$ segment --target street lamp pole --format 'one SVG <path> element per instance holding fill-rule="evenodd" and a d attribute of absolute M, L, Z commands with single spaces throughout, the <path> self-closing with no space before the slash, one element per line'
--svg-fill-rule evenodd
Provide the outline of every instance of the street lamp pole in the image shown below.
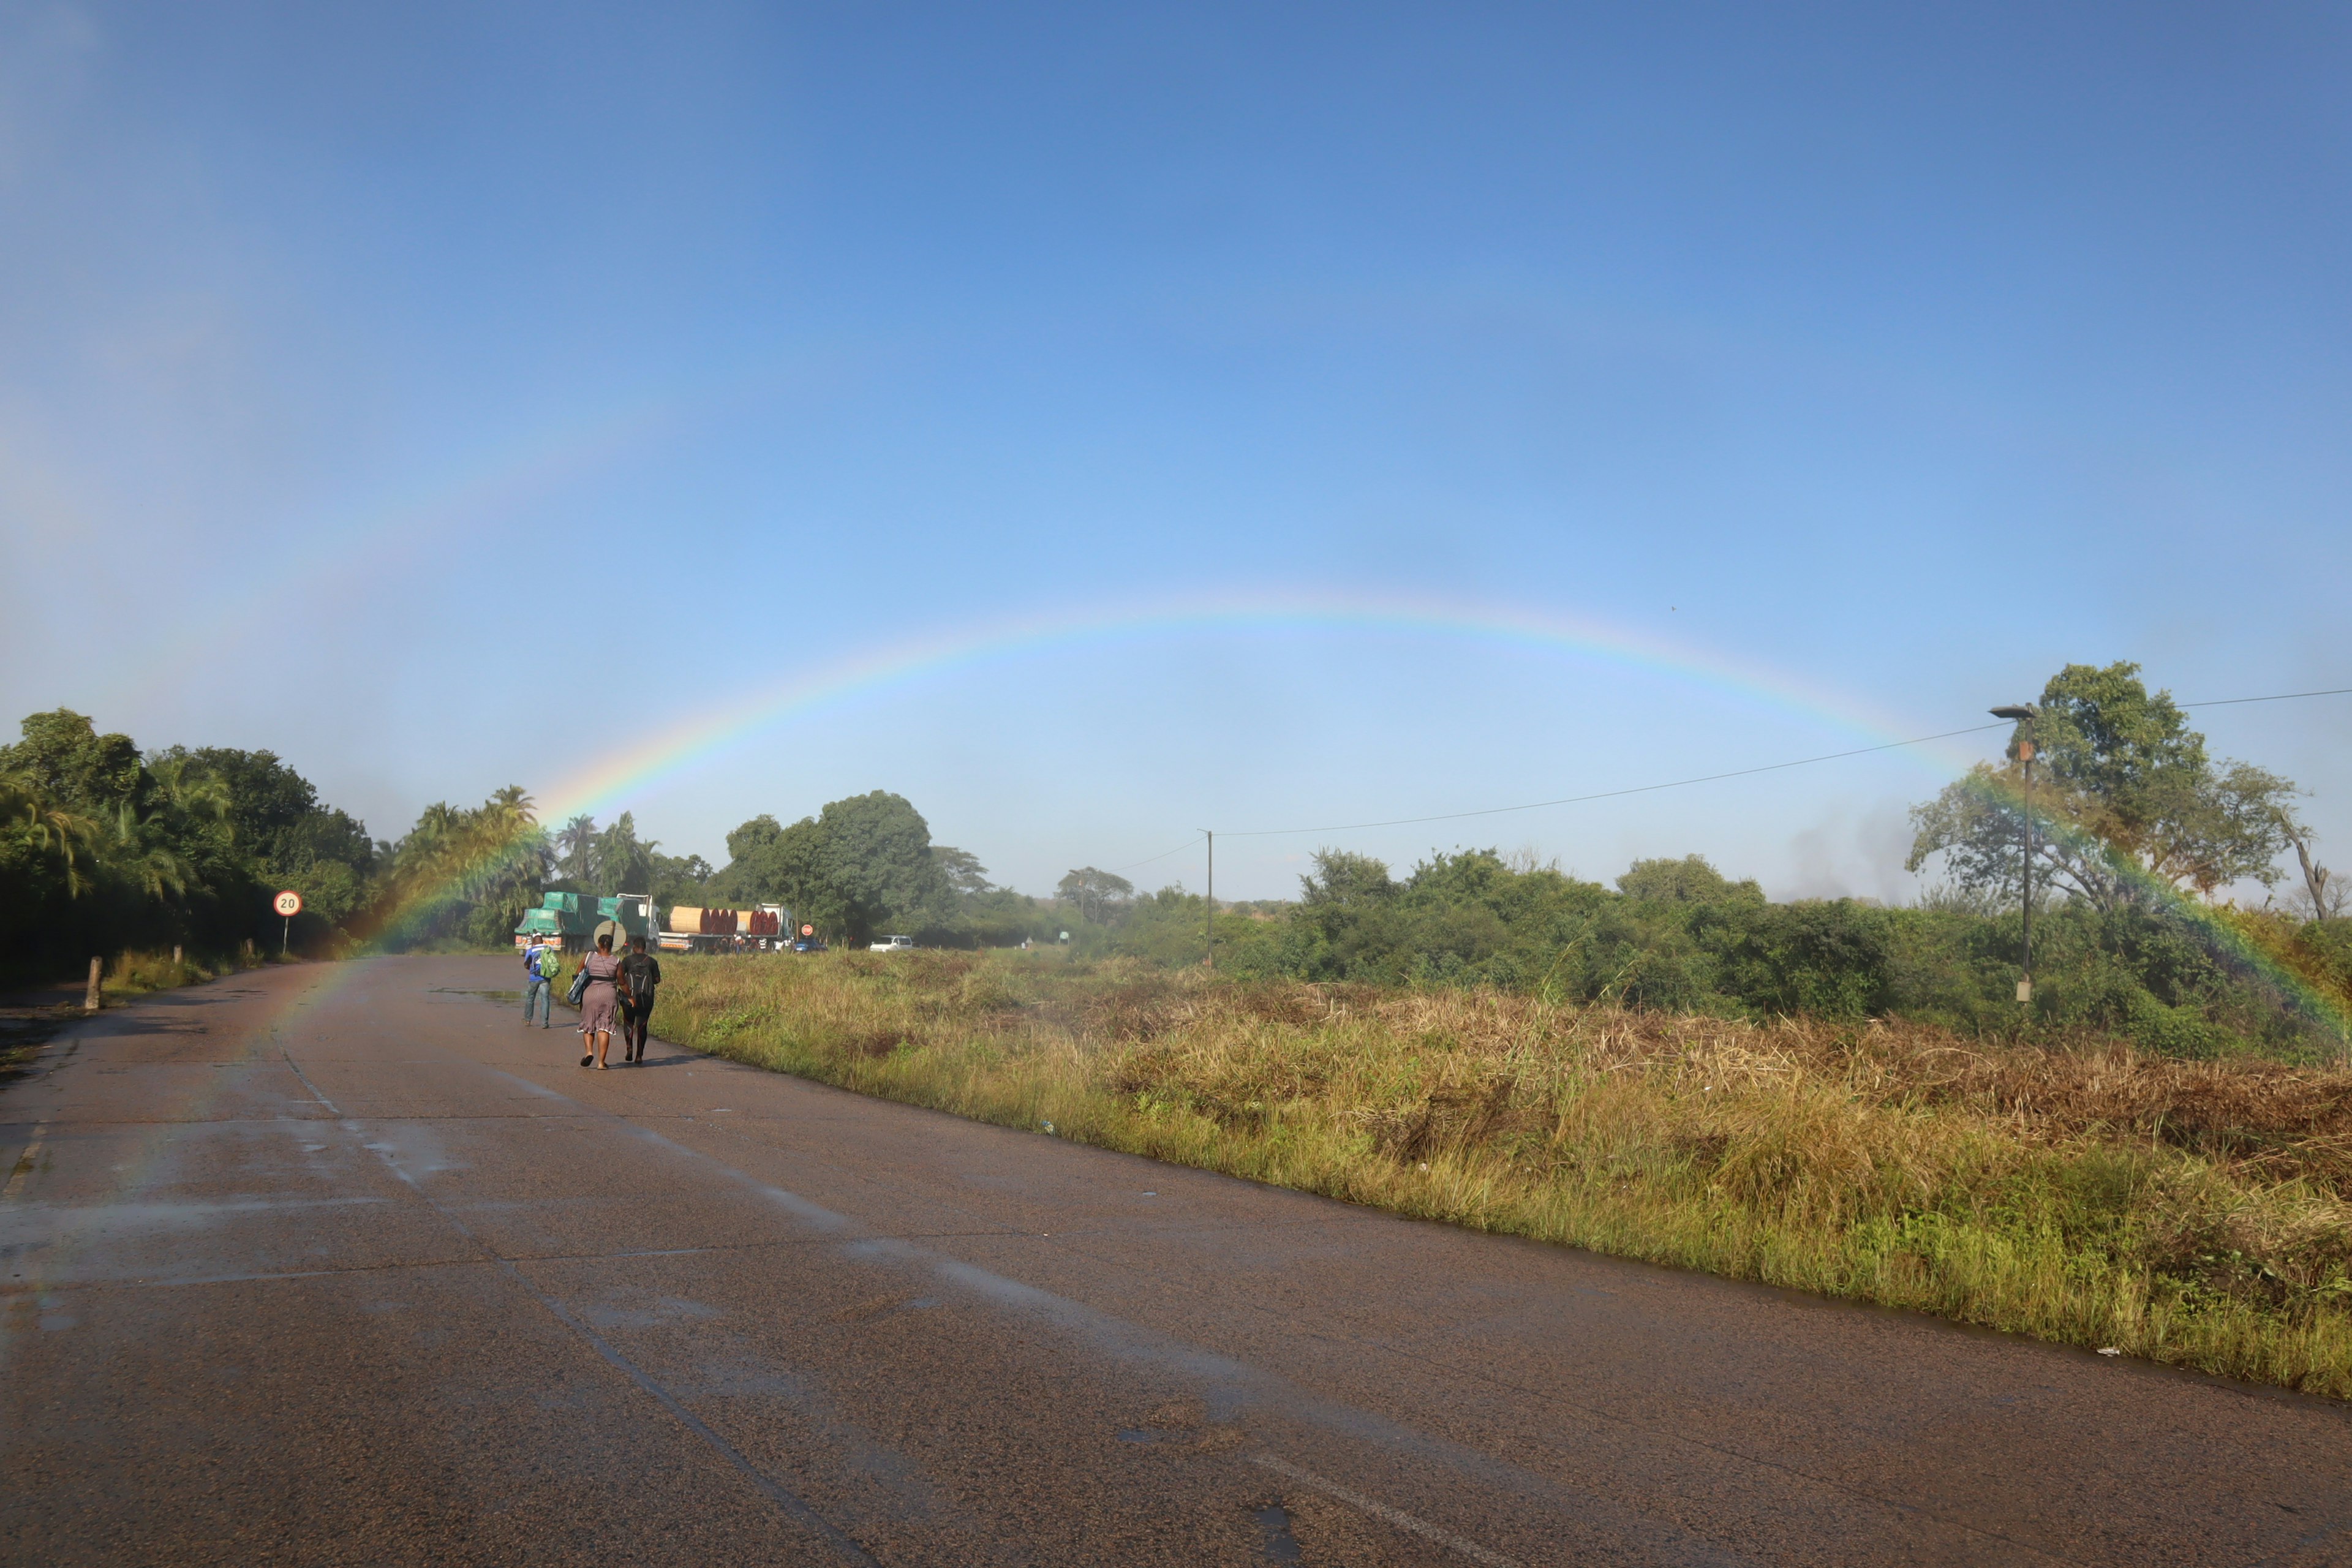
<path fill-rule="evenodd" d="M 2024 858 L 2021 871 L 2021 964 L 2016 996 L 2018 1003 L 2031 1005 L 2032 984 L 2031 935 L 2032 902 L 2032 877 L 2035 847 L 2032 797 L 2032 764 L 2037 752 L 2031 725 L 2039 710 L 2032 704 L 2000 706 L 1990 710 L 1996 717 L 2011 720 L 2025 725 L 2025 733 L 2018 739 L 2018 752 L 2022 765 Z"/>
<path fill-rule="evenodd" d="M 1207 908 L 1205 929 L 1206 967 L 1213 972 L 1214 965 L 1213 930 L 1214 903 L 1213 895 L 1213 831 L 1202 829 L 1207 844 L 1206 902 Z"/>

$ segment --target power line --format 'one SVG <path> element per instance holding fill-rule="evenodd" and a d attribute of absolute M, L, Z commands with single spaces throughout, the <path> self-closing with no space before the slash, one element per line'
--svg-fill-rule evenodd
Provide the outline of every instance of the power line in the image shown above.
<path fill-rule="evenodd" d="M 1227 837 L 1273 837 L 1341 832 L 1481 817 L 1661 791 L 1782 770 L 1912 746 L 1943 739 L 2009 727 L 2004 723 L 1993 723 L 1797 760 L 1660 783 L 1508 806 L 1381 821 L 1268 830 L 1229 831 Z M 2347 688 L 2178 704 L 2183 708 L 2244 704 L 2338 695 L 2352 695 L 2352 688 Z"/>
<path fill-rule="evenodd" d="M 1186 842 L 1168 851 L 1116 868 L 1110 868 L 1115 872 L 1120 872 L 1167 858 L 1202 842 L 1203 836 L 1197 835 Z"/>
<path fill-rule="evenodd" d="M 1343 832 L 1482 817 L 1656 792 L 1784 770 L 1896 749 L 2008 727 L 2003 723 L 1993 723 L 1796 760 L 1659 783 L 1513 805 L 1407 818 L 1279 829 L 1229 831 L 1227 837 L 1277 837 Z M 2352 694 L 2352 687 L 2176 704 L 2182 709 L 2245 704 Z M 1122 871 L 1165 859 L 1203 842 L 1204 835 L 1196 835 L 1175 848 L 1114 868 Z"/>
<path fill-rule="evenodd" d="M 2007 727 L 1995 723 L 1797 760 L 1660 783 L 1514 805 L 1401 819 L 1307 827 L 1228 833 L 1230 837 L 1286 836 L 1346 831 L 1486 816 L 1654 792 L 1781 770 L 1924 743 L 1933 741 Z"/>
<path fill-rule="evenodd" d="M 2197 708 L 2208 706 L 2234 705 L 2336 695 L 2352 694 L 2352 688 L 2347 688 L 2227 700 L 2211 700 L 2203 701 L 2176 704 L 2182 708 Z"/>

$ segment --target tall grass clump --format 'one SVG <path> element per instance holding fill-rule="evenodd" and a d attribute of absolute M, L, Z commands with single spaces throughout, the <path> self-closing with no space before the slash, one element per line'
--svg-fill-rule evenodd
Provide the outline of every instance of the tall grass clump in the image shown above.
<path fill-rule="evenodd" d="M 715 1054 L 909 1103 L 1167 1160 L 1420 1216 L 1876 1303 L 2339 1397 L 2352 1394 L 2352 1078 L 2341 1068 L 2168 1059 L 2089 1037 L 2063 1046 L 1990 1045 L 1922 1024 L 1792 1018 L 1769 1022 L 1571 1005 L 1497 991 L 1227 979 L 1129 960 L 1073 961 L 1061 953 L 921 953 L 673 959 L 662 999 L 664 1034 Z"/>

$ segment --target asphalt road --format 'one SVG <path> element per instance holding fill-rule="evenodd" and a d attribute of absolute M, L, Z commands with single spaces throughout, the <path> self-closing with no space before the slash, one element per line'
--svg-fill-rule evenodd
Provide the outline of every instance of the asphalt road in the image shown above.
<path fill-rule="evenodd" d="M 14 1563 L 2352 1563 L 2352 1428 L 2344 1407 L 1879 1312 L 1428 1225 L 891 1105 L 659 1047 L 641 1069 L 582 1070 L 572 1033 L 522 1029 L 506 960 L 407 959 L 255 973 L 107 1013 L 49 1044 L 32 1073 L 2 1091 L 0 1559 Z"/>

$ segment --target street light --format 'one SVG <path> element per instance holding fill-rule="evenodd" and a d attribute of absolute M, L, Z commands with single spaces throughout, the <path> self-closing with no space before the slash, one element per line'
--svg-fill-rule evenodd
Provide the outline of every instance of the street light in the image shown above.
<path fill-rule="evenodd" d="M 1213 972 L 1214 965 L 1213 931 L 1214 903 L 1213 899 L 1213 831 L 1201 828 L 1207 844 L 1207 910 L 1205 934 L 1206 968 Z"/>
<path fill-rule="evenodd" d="M 2024 853 L 2021 880 L 2021 973 L 2016 988 L 2016 1000 L 2021 1004 L 2031 1004 L 2032 981 L 2031 941 L 2032 872 L 2034 851 L 2034 835 L 2031 799 L 2032 764 L 2036 753 L 2031 726 L 2039 710 L 2032 703 L 1997 707 L 1989 710 L 1992 716 L 2026 725 L 2026 732 L 2018 739 L 2018 752 L 2023 767 L 2024 808 Z"/>

